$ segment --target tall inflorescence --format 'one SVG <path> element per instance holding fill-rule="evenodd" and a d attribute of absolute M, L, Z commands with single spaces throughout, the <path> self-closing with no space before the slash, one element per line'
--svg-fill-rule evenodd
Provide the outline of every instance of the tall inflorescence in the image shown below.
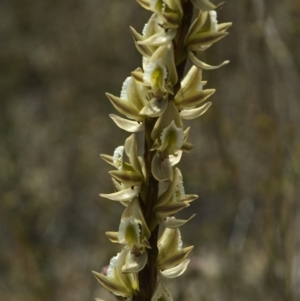
<path fill-rule="evenodd" d="M 175 278 L 184 273 L 189 262 L 187 258 L 193 247 L 184 247 L 179 228 L 195 216 L 193 215 L 187 220 L 176 219 L 175 214 L 190 205 L 197 195 L 185 193 L 182 174 L 176 166 L 180 160 L 183 152 L 189 152 L 193 146 L 188 140 L 190 128 L 184 129 L 183 120 L 193 119 L 205 113 L 210 106 L 211 102 L 205 102 L 216 90 L 203 88 L 206 82 L 202 80 L 202 70 L 215 69 L 229 62 L 227 61 L 217 66 L 210 66 L 196 57 L 226 35 L 231 23 L 218 24 L 216 11 L 219 7 L 206 0 L 135 0 L 144 8 L 153 12 L 141 35 L 135 29 L 131 28 L 132 35 L 137 49 L 142 56 L 142 68 L 138 68 L 125 80 L 119 97 L 106 93 L 108 98 L 116 110 L 126 118 L 111 114 L 111 118 L 117 126 L 131 134 L 122 146 L 118 146 L 112 155 L 101 155 L 102 159 L 115 168 L 109 172 L 116 192 L 100 195 L 103 197 L 121 203 L 125 208 L 121 218 L 118 231 L 105 233 L 112 242 L 123 245 L 123 250 L 111 259 L 106 274 L 94 272 L 95 277 L 106 289 L 115 295 L 135 301 L 171 301 L 173 298 L 163 282 L 163 278 Z M 144 139 L 143 157 L 139 156 L 136 135 L 142 131 Z M 188 58 L 193 65 L 184 76 L 184 68 Z M 163 227 L 162 234 L 158 237 L 159 226 Z M 193 21 L 194 8 L 197 15 Z"/>

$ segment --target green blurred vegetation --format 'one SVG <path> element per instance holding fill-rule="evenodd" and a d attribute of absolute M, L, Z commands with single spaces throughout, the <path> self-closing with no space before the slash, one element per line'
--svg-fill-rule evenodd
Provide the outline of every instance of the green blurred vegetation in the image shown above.
<path fill-rule="evenodd" d="M 114 111 L 103 92 L 119 93 L 123 80 L 140 64 L 140 57 L 134 47 L 129 30 L 130 24 L 140 32 L 149 15 L 132 0 L 1 0 L 0 21 L 0 251 L 0 300 L 13 301 L 39 301 L 44 300 L 87 301 L 100 296 L 108 300 L 113 300 L 94 279 L 90 271 L 101 269 L 117 251 L 118 247 L 107 240 L 103 232 L 117 229 L 122 208 L 116 204 L 99 198 L 98 193 L 111 191 L 111 184 L 107 172 L 110 168 L 99 159 L 98 153 L 110 153 L 125 140 L 127 134 L 118 129 L 108 117 Z M 195 246 L 189 270 L 180 280 L 166 283 L 174 292 L 175 300 L 229 301 L 295 301 L 300 299 L 300 129 L 300 0 L 232 0 L 219 12 L 219 22 L 234 22 L 230 35 L 207 51 L 203 59 L 213 65 L 230 58 L 230 65 L 211 72 L 203 72 L 209 87 L 217 88 L 212 107 L 200 120 L 189 122 L 194 150 L 180 162 L 187 193 L 196 193 L 201 197 L 189 208 L 190 213 L 197 212 L 197 217 L 182 229 L 184 242 Z"/>

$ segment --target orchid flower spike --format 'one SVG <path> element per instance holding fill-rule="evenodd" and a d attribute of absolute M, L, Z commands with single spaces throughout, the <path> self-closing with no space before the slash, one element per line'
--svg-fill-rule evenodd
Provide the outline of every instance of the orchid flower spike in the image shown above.
<path fill-rule="evenodd" d="M 187 207 L 197 198 L 197 194 L 187 194 L 180 169 L 176 166 L 180 161 L 184 152 L 190 152 L 194 146 L 188 140 L 190 127 L 184 127 L 184 120 L 190 120 L 198 117 L 205 113 L 212 104 L 206 100 L 215 93 L 215 89 L 204 89 L 206 82 L 202 79 L 203 71 L 216 69 L 228 63 L 228 60 L 217 66 L 208 65 L 197 57 L 227 35 L 226 31 L 232 23 L 218 23 L 217 10 L 222 4 L 216 5 L 207 0 L 135 0 L 144 8 L 152 13 L 141 34 L 131 27 L 132 36 L 136 47 L 141 56 L 141 67 L 136 68 L 124 81 L 120 95 L 106 94 L 113 106 L 122 116 L 112 114 L 108 115 L 118 127 L 131 133 L 122 146 L 118 144 L 112 155 L 101 154 L 101 158 L 114 168 L 109 173 L 112 180 L 114 191 L 99 196 L 123 204 L 123 210 L 117 230 L 105 232 L 110 241 L 121 246 L 123 250 L 111 259 L 106 274 L 93 272 L 95 276 L 102 286 L 115 295 L 130 301 L 173 301 L 171 294 L 163 282 L 163 278 L 177 278 L 185 272 L 190 261 L 188 257 L 194 246 L 183 247 L 180 228 L 195 217 L 195 213 L 185 219 L 177 219 L 177 214 Z M 192 66 L 187 73 L 183 72 L 187 58 L 192 62 Z M 193 18 L 193 9 L 200 10 Z M 142 157 L 138 155 L 143 144 Z"/>

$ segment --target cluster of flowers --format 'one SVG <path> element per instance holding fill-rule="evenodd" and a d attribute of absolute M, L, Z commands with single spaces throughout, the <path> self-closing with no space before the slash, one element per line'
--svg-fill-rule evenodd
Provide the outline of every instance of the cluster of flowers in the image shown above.
<path fill-rule="evenodd" d="M 174 167 L 180 160 L 183 151 L 189 152 L 193 146 L 188 141 L 189 128 L 183 129 L 183 119 L 193 119 L 203 114 L 211 106 L 210 101 L 203 104 L 216 90 L 203 88 L 206 82 L 202 80 L 202 70 L 215 69 L 229 62 L 227 60 L 218 66 L 211 66 L 198 59 L 197 55 L 228 34 L 226 30 L 232 23 L 217 24 L 217 7 L 207 0 L 191 0 L 193 6 L 200 11 L 190 27 L 180 45 L 182 20 L 184 16 L 184 4 L 190 0 L 135 0 L 144 8 L 153 12 L 141 35 L 135 29 L 131 28 L 136 47 L 142 56 L 142 68 L 137 69 L 124 81 L 120 97 L 107 93 L 108 98 L 117 111 L 127 118 L 111 114 L 110 116 L 117 126 L 126 131 L 132 133 L 126 140 L 123 146 L 116 147 L 113 156 L 101 155 L 104 160 L 115 168 L 110 174 L 116 191 L 109 194 L 101 194 L 102 197 L 119 202 L 125 206 L 118 232 L 106 232 L 111 242 L 125 245 L 122 251 L 111 259 L 106 275 L 94 272 L 95 276 L 104 287 L 117 296 L 132 298 L 140 290 L 138 273 L 146 266 L 148 261 L 149 239 L 153 230 L 160 224 L 165 228 L 157 242 L 158 254 L 156 261 L 156 267 L 159 278 L 155 290 L 149 300 L 173 300 L 161 279 L 179 277 L 186 269 L 189 262 L 187 258 L 193 247 L 183 247 L 179 228 L 195 216 L 185 220 L 176 219 L 173 215 L 188 206 L 198 196 L 185 194 L 182 177 L 180 170 Z M 151 219 L 146 222 L 144 209 L 147 199 L 142 191 L 147 191 L 147 186 L 146 158 L 138 156 L 136 133 L 145 130 L 145 124 L 150 118 L 153 122 L 153 126 L 148 134 L 151 138 L 151 174 L 159 184 L 159 191 L 151 215 Z M 177 66 L 188 59 L 194 64 L 183 79 L 178 78 Z M 178 89 L 174 89 L 178 81 L 181 81 Z"/>

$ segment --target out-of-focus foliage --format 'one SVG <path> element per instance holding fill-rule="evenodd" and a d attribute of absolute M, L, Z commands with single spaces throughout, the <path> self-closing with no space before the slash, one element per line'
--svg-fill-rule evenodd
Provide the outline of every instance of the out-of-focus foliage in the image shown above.
<path fill-rule="evenodd" d="M 140 30 L 148 16 L 133 0 L 2 0 L 0 14 L 0 227 L 0 300 L 15 301 L 38 301 L 42 300 L 87 301 L 102 293 L 90 271 L 99 270 L 115 252 L 104 236 L 104 231 L 116 230 L 121 208 L 116 204 L 100 199 L 97 193 L 111 191 L 106 164 L 100 161 L 98 153 L 111 153 L 126 136 L 109 119 L 107 114 L 114 111 L 103 93 L 107 91 L 117 95 L 121 83 L 132 70 L 141 65 L 128 29 L 129 24 Z M 193 127 L 190 140 L 196 145 L 193 152 L 185 156 L 180 166 L 185 176 L 186 191 L 199 194 L 200 199 L 192 205 L 191 212 L 198 211 L 197 218 L 183 228 L 189 244 L 196 246 L 190 270 L 180 283 L 173 284 L 175 300 L 231 300 L 297 301 L 300 297 L 300 207 L 300 51 L 300 3 L 296 0 L 231 0 L 225 5 L 218 15 L 221 22 L 234 21 L 229 36 L 212 48 L 205 60 L 213 65 L 230 58 L 231 64 L 212 73 L 204 71 L 204 77 L 217 91 L 212 100 L 213 106 Z"/>

